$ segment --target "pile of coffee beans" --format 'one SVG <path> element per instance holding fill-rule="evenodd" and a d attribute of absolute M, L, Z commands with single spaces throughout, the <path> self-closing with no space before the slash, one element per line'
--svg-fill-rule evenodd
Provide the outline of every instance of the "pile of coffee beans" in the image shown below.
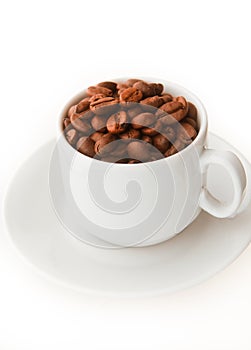
<path fill-rule="evenodd" d="M 100 83 L 87 89 L 85 98 L 69 108 L 67 115 L 63 119 L 64 134 L 70 145 L 83 154 L 103 161 L 130 164 L 153 161 L 162 158 L 171 156 L 185 148 L 196 138 L 198 130 L 197 113 L 196 107 L 182 96 L 175 96 L 163 91 L 164 87 L 159 83 L 152 83 L 137 79 L 130 79 L 124 82 L 118 83 L 109 81 Z"/>

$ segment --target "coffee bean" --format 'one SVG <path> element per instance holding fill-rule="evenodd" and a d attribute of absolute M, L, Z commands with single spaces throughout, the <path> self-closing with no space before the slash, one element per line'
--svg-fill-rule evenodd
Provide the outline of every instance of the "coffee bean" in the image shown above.
<path fill-rule="evenodd" d="M 185 144 L 190 144 L 192 141 L 197 135 L 197 133 L 195 129 L 194 129 L 192 125 L 188 124 L 189 123 L 182 122 L 179 127 L 179 130 L 177 136 L 178 139 Z"/>
<path fill-rule="evenodd" d="M 147 83 L 143 81 L 139 81 L 137 82 L 133 85 L 133 89 L 134 88 L 140 91 L 141 91 L 142 94 L 144 99 L 148 97 L 150 97 L 154 95 L 154 89 Z"/>
<path fill-rule="evenodd" d="M 171 142 L 173 142 L 174 141 L 176 137 L 176 133 L 174 129 L 175 128 L 170 127 L 172 126 L 167 126 L 162 132 L 163 135 Z"/>
<path fill-rule="evenodd" d="M 101 100 L 99 99 L 107 98 L 107 96 L 103 94 L 99 93 L 94 95 L 90 97 L 89 96 L 89 100 L 90 104 L 95 103 L 95 102 Z M 112 96 L 109 97 L 112 99 Z"/>
<path fill-rule="evenodd" d="M 67 114 L 69 118 L 70 118 L 72 114 L 76 113 L 76 107 L 78 106 L 74 105 L 70 107 L 68 111 L 68 114 Z"/>
<path fill-rule="evenodd" d="M 104 134 L 105 133 L 99 132 L 94 132 L 91 136 L 90 134 L 90 138 L 95 142 L 99 140 Z"/>
<path fill-rule="evenodd" d="M 70 129 L 72 130 L 67 131 L 65 136 L 68 142 L 72 145 L 74 145 L 77 140 L 78 134 L 76 130 L 74 129 Z"/>
<path fill-rule="evenodd" d="M 123 102 L 139 102 L 142 98 L 143 96 L 141 91 L 133 87 L 130 87 L 126 89 L 120 94 L 120 101 Z"/>
<path fill-rule="evenodd" d="M 145 127 L 141 129 L 141 133 L 144 135 L 151 136 L 157 135 L 158 133 L 158 131 L 154 128 L 149 127 Z"/>
<path fill-rule="evenodd" d="M 63 121 L 63 128 L 65 129 L 70 125 L 71 125 L 70 119 L 69 118 L 65 118 Z"/>
<path fill-rule="evenodd" d="M 99 94 L 103 94 L 105 96 L 112 96 L 113 92 L 108 88 L 100 86 L 90 86 L 87 90 L 87 95 L 90 96 L 96 95 Z"/>
<path fill-rule="evenodd" d="M 131 119 L 137 115 L 143 112 L 142 108 L 139 106 L 134 106 L 137 104 L 133 103 L 128 103 L 127 106 L 128 107 L 127 112 L 128 118 Z"/>
<path fill-rule="evenodd" d="M 126 130 L 127 126 L 127 115 L 125 111 L 121 111 L 112 115 L 108 118 L 106 126 L 108 131 L 109 132 L 113 134 L 118 134 L 122 133 Z"/>
<path fill-rule="evenodd" d="M 187 113 L 187 108 L 179 101 L 170 101 L 172 102 L 168 102 L 160 107 L 160 110 L 165 112 L 167 114 L 162 117 L 160 114 L 159 118 L 161 118 L 164 125 L 170 125 L 182 120 L 186 115 Z"/>
<path fill-rule="evenodd" d="M 152 127 L 159 133 L 166 129 L 168 127 L 162 123 L 162 119 L 157 119 L 155 123 L 154 123 Z M 156 117 L 156 114 L 155 115 Z"/>
<path fill-rule="evenodd" d="M 135 116 L 131 121 L 133 128 L 138 129 L 140 129 L 146 126 L 149 126 L 154 123 L 156 119 L 154 115 L 154 114 L 145 112 L 147 113 L 142 113 Z"/>
<path fill-rule="evenodd" d="M 150 105 L 157 108 L 161 106 L 163 104 L 163 100 L 162 97 L 158 96 L 152 96 L 154 97 L 149 97 L 145 99 L 140 101 L 141 104 Z"/>
<path fill-rule="evenodd" d="M 173 100 L 173 98 L 171 94 L 165 93 L 166 94 L 162 94 L 160 97 L 162 100 L 163 104 L 164 104 Z"/>
<path fill-rule="evenodd" d="M 175 129 L 171 126 L 166 125 L 163 123 L 163 119 L 165 118 L 160 118 L 162 119 L 158 119 L 156 123 L 153 126 L 154 129 L 159 133 L 163 134 L 169 141 L 173 141 L 175 139 L 176 135 Z"/>
<path fill-rule="evenodd" d="M 90 104 L 90 108 L 95 114 L 100 115 L 107 114 L 113 111 L 118 102 L 114 97 L 100 97 L 100 95 L 96 95 L 96 98 L 91 101 Z"/>
<path fill-rule="evenodd" d="M 188 110 L 187 117 L 191 118 L 195 120 L 197 119 L 197 108 L 190 102 L 188 102 Z"/>
<path fill-rule="evenodd" d="M 148 149 L 149 144 L 141 141 L 135 141 L 133 140 L 132 142 L 128 144 L 127 149 L 129 157 L 135 159 L 139 160 L 144 162 L 145 161 L 149 160 L 149 147 Z"/>
<path fill-rule="evenodd" d="M 149 84 L 150 86 L 153 90 L 154 91 L 154 95 L 161 95 L 161 92 L 162 94 L 164 88 L 163 84 L 157 83 L 151 83 Z"/>
<path fill-rule="evenodd" d="M 125 83 L 128 87 L 132 87 L 136 82 L 143 81 L 139 79 L 128 79 Z"/>
<path fill-rule="evenodd" d="M 106 82 L 102 82 L 98 84 L 97 85 L 97 86 L 106 88 L 110 90 L 114 93 L 116 92 L 117 88 L 117 83 L 109 81 L 104 81 Z"/>
<path fill-rule="evenodd" d="M 91 122 L 92 128 L 97 131 L 102 132 L 102 133 L 106 131 L 106 126 L 107 118 L 104 116 L 95 115 L 92 119 Z"/>
<path fill-rule="evenodd" d="M 129 87 L 126 83 L 118 83 L 117 86 L 119 96 L 123 91 Z"/>
<path fill-rule="evenodd" d="M 184 116 L 183 118 L 187 115 L 188 111 L 188 104 L 186 100 L 183 96 L 179 96 L 175 98 L 176 101 L 181 103 L 183 105 L 184 111 Z"/>
<path fill-rule="evenodd" d="M 183 104 L 181 102 L 175 101 L 172 101 L 168 102 L 161 106 L 160 109 L 169 114 L 171 114 L 179 110 L 179 109 L 183 109 Z"/>
<path fill-rule="evenodd" d="M 148 83 L 144 81 L 137 81 L 133 86 L 142 92 L 144 98 L 145 98 L 161 94 L 163 90 L 163 85 L 158 83 Z"/>
<path fill-rule="evenodd" d="M 181 140 L 176 140 L 172 146 L 171 144 L 171 147 L 165 152 L 164 156 L 167 157 L 168 157 L 175 154 L 185 148 L 185 144 L 180 141 Z"/>
<path fill-rule="evenodd" d="M 114 150 L 115 144 L 113 141 L 117 140 L 116 139 L 116 136 L 110 133 L 103 135 L 95 144 L 95 148 L 94 146 L 95 152 L 97 154 L 103 154 L 111 152 L 112 152 L 113 148 Z"/>
<path fill-rule="evenodd" d="M 90 134 L 92 128 L 88 120 L 84 118 L 85 114 L 85 113 L 80 114 L 74 113 L 73 115 L 72 113 L 70 120 L 74 128 L 76 129 L 82 133 L 86 134 Z"/>
<path fill-rule="evenodd" d="M 151 125 L 156 121 L 156 119 L 153 113 L 146 112 L 142 112 L 144 113 L 141 113 L 132 118 L 131 122 L 134 129 L 139 129 L 150 126 Z"/>
<path fill-rule="evenodd" d="M 119 135 L 120 138 L 123 139 L 138 139 L 142 136 L 141 135 L 140 131 L 132 128 L 129 129 L 125 132 Z"/>
<path fill-rule="evenodd" d="M 169 146 L 169 142 L 167 138 L 163 135 L 161 134 L 157 134 L 159 135 L 154 136 L 152 140 L 153 140 L 153 144 L 161 153 L 165 153 L 167 150 Z"/>
<path fill-rule="evenodd" d="M 183 119 L 184 122 L 190 124 L 196 131 L 197 127 L 197 123 L 196 120 L 193 119 L 189 117 L 185 117 L 187 118 Z"/>
<path fill-rule="evenodd" d="M 89 99 L 90 98 L 85 98 L 81 100 L 76 106 L 76 112 L 79 113 L 83 112 L 84 111 L 88 110 L 90 104 Z"/>
<path fill-rule="evenodd" d="M 127 158 L 128 157 L 127 148 L 127 143 L 125 141 L 121 140 L 117 141 L 116 140 L 116 144 L 111 153 L 111 155 L 121 159 Z"/>
<path fill-rule="evenodd" d="M 146 135 L 142 135 L 141 140 L 150 144 L 152 144 L 152 138 L 151 137 Z"/>
<path fill-rule="evenodd" d="M 78 141 L 76 147 L 78 151 L 85 155 L 90 156 L 88 157 L 93 157 L 95 155 L 94 146 L 95 144 L 93 140 L 89 137 L 81 137 Z"/>

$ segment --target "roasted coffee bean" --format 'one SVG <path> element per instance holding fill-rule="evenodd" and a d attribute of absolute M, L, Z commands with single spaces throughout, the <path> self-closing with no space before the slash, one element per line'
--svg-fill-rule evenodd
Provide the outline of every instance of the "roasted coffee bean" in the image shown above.
<path fill-rule="evenodd" d="M 142 81 L 138 81 L 132 86 L 135 88 L 136 88 L 142 92 L 144 98 L 150 97 L 155 95 L 159 95 L 161 94 L 163 90 L 163 86 L 162 84 L 150 83 L 150 84 L 146 82 Z"/>
<path fill-rule="evenodd" d="M 144 127 L 149 126 L 155 122 L 156 120 L 154 114 L 145 112 L 137 115 L 133 118 L 132 119 L 131 121 L 133 128 L 138 129 L 140 129 Z"/>
<path fill-rule="evenodd" d="M 178 132 L 177 133 L 177 138 L 186 145 L 191 143 L 193 139 L 197 136 L 197 133 L 195 129 L 190 124 L 183 122 L 181 123 L 180 123 Z"/>
<path fill-rule="evenodd" d="M 129 87 L 126 83 L 118 83 L 117 86 L 119 96 L 123 91 Z"/>
<path fill-rule="evenodd" d="M 141 91 L 133 87 L 129 87 L 121 92 L 120 97 L 120 101 L 123 102 L 139 102 L 142 98 L 143 96 Z"/>
<path fill-rule="evenodd" d="M 88 110 L 90 104 L 89 99 L 90 98 L 85 98 L 81 100 L 76 106 L 76 112 L 79 113 L 83 112 L 84 111 Z"/>
<path fill-rule="evenodd" d="M 70 129 L 72 130 L 67 131 L 65 135 L 66 138 L 68 142 L 72 145 L 74 145 L 77 140 L 78 136 L 78 134 L 76 130 L 74 129 Z"/>
<path fill-rule="evenodd" d="M 172 146 L 171 144 L 171 147 L 165 152 L 164 156 L 167 157 L 168 157 L 175 154 L 185 148 L 185 144 L 180 141 L 181 140 L 176 140 Z"/>
<path fill-rule="evenodd" d="M 114 97 L 103 97 L 101 98 L 97 97 L 97 98 L 90 102 L 90 108 L 95 114 L 100 115 L 107 114 L 113 111 L 118 102 Z"/>
<path fill-rule="evenodd" d="M 176 133 L 175 129 L 170 126 L 167 126 L 167 127 L 163 129 L 162 134 L 171 142 L 173 142 L 174 141 L 176 137 Z"/>
<path fill-rule="evenodd" d="M 190 124 L 196 131 L 197 128 L 197 124 L 196 120 L 193 119 L 189 117 L 185 117 L 187 118 L 183 119 L 183 122 Z"/>
<path fill-rule="evenodd" d="M 110 133 L 103 135 L 95 144 L 95 148 L 94 146 L 95 152 L 97 154 L 98 154 L 102 155 L 110 152 L 114 149 L 115 145 L 114 141 L 116 140 L 116 136 Z"/>
<path fill-rule="evenodd" d="M 113 134 L 119 134 L 125 132 L 125 131 L 127 127 L 127 122 L 128 120 L 127 115 L 125 111 L 120 111 L 112 115 L 108 118 L 106 126 L 108 131 L 109 132 Z"/>
<path fill-rule="evenodd" d="M 88 157 L 93 157 L 95 155 L 94 146 L 95 144 L 93 140 L 89 137 L 81 137 L 78 141 L 76 147 L 78 151 L 85 155 L 90 156 Z"/>
<path fill-rule="evenodd" d="M 178 102 L 179 102 L 183 105 L 184 111 L 184 117 L 187 115 L 188 111 L 188 104 L 186 100 L 183 96 L 179 96 L 174 99 Z"/>
<path fill-rule="evenodd" d="M 197 119 L 197 108 L 190 102 L 188 102 L 188 110 L 187 117 L 191 118 L 195 120 Z"/>
<path fill-rule="evenodd" d="M 177 121 L 176 124 L 173 124 L 173 126 L 169 126 L 170 125 L 165 125 L 165 119 L 163 118 L 159 119 L 158 119 L 156 123 L 153 126 L 154 129 L 159 133 L 163 134 L 169 141 L 173 141 L 175 139 L 176 135 L 176 133 L 174 127 L 172 127 L 179 123 Z"/>
<path fill-rule="evenodd" d="M 160 114 L 159 118 L 163 118 L 162 119 L 163 124 L 168 125 L 174 124 L 175 122 L 180 121 L 186 116 L 187 112 L 187 105 L 182 104 L 184 98 L 182 96 L 182 103 L 181 101 L 181 100 L 176 100 L 169 102 L 166 103 L 160 107 L 160 110 L 165 112 L 168 114 L 162 117 Z"/>
<path fill-rule="evenodd" d="M 113 92 L 113 91 L 108 88 L 100 86 L 90 86 L 87 90 L 87 95 L 89 96 L 98 95 L 96 94 L 101 94 L 105 96 L 112 96 Z"/>
<path fill-rule="evenodd" d="M 70 120 L 73 127 L 77 130 L 84 134 L 90 134 L 92 128 L 89 121 L 84 117 L 85 113 L 79 114 L 75 114 L 77 113 L 73 114 L 72 113 Z"/>
<path fill-rule="evenodd" d="M 132 87 L 136 82 L 143 81 L 139 79 L 128 79 L 125 83 L 128 87 Z"/>
<path fill-rule="evenodd" d="M 97 85 L 97 86 L 106 88 L 110 90 L 114 93 L 116 92 L 117 88 L 117 83 L 109 81 L 104 81 L 106 82 L 102 82 L 98 84 Z"/>
<path fill-rule="evenodd" d="M 143 162 L 149 160 L 149 144 L 141 141 L 137 141 L 133 140 L 128 144 L 127 149 L 129 157 L 135 159 L 139 160 Z"/>
<path fill-rule="evenodd" d="M 141 91 L 142 95 L 144 99 L 148 97 L 154 96 L 154 89 L 147 83 L 143 81 L 139 81 L 137 82 L 133 85 L 133 89 L 134 88 L 140 91 Z"/>
<path fill-rule="evenodd" d="M 155 94 L 157 95 L 161 95 L 161 92 L 162 94 L 164 88 L 163 84 L 159 83 L 151 83 L 149 84 L 154 91 L 154 96 Z"/>
<path fill-rule="evenodd" d="M 123 159 L 128 157 L 127 148 L 127 143 L 125 141 L 121 140 L 117 141 L 116 140 L 116 144 L 111 153 L 111 155 L 112 155 L 118 158 Z"/>
<path fill-rule="evenodd" d="M 97 131 L 101 132 L 101 133 L 106 131 L 106 127 L 107 117 L 103 116 L 96 115 L 92 118 L 91 122 L 92 128 Z"/>
<path fill-rule="evenodd" d="M 128 103 L 129 106 L 127 110 L 127 114 L 129 119 L 131 119 L 137 115 L 143 112 L 142 108 L 139 106 L 135 106 L 135 103 Z"/>
<path fill-rule="evenodd" d="M 95 142 L 99 140 L 104 134 L 105 133 L 99 132 L 95 131 L 97 132 L 95 132 L 91 135 L 90 136 L 91 139 Z"/>
<path fill-rule="evenodd" d="M 71 115 L 76 113 L 76 107 L 78 106 L 74 105 L 70 107 L 68 111 L 68 114 L 67 114 L 70 119 Z"/>
<path fill-rule="evenodd" d="M 154 136 L 158 134 L 158 131 L 154 128 L 148 127 L 144 127 L 140 130 L 143 135 L 152 136 Z"/>
<path fill-rule="evenodd" d="M 152 96 L 154 97 L 149 97 L 145 99 L 140 101 L 141 104 L 148 105 L 152 106 L 157 108 L 161 106 L 164 102 L 161 96 Z"/>
<path fill-rule="evenodd" d="M 156 122 L 152 125 L 152 129 L 153 128 L 158 132 L 156 133 L 161 133 L 166 127 L 167 129 L 167 126 L 163 124 L 161 119 L 157 119 Z"/>
<path fill-rule="evenodd" d="M 161 153 L 165 153 L 166 152 L 168 148 L 170 143 L 169 142 L 167 138 L 163 135 L 161 134 L 155 135 L 152 139 L 154 147 L 156 147 Z"/>
<path fill-rule="evenodd" d="M 140 131 L 133 128 L 128 129 L 125 133 L 119 134 L 119 137 L 122 139 L 140 139 L 141 135 Z"/>
<path fill-rule="evenodd" d="M 63 121 L 63 128 L 65 129 L 70 125 L 71 125 L 70 119 L 69 118 L 65 118 Z"/>
<path fill-rule="evenodd" d="M 183 104 L 181 102 L 175 101 L 171 101 L 169 102 L 168 102 L 163 105 L 162 105 L 160 109 L 164 111 L 165 113 L 170 114 L 171 114 L 179 110 L 179 109 L 183 109 Z"/>
<path fill-rule="evenodd" d="M 150 144 L 152 144 L 152 138 L 151 137 L 146 135 L 142 135 L 141 140 Z"/>
<path fill-rule="evenodd" d="M 173 98 L 171 94 L 166 94 L 168 93 L 161 95 L 160 98 L 162 99 L 163 103 L 164 104 L 173 100 Z"/>
<path fill-rule="evenodd" d="M 90 97 L 89 96 L 89 100 L 90 104 L 94 103 L 95 105 L 95 102 L 101 100 L 99 99 L 107 98 L 107 96 L 103 94 L 99 93 L 100 94 L 96 94 Z M 111 96 L 110 96 L 111 98 L 113 97 Z"/>

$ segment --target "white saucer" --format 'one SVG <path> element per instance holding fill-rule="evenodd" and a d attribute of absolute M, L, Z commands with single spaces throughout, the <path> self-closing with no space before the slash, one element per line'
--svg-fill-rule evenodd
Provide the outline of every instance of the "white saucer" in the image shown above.
<path fill-rule="evenodd" d="M 247 246 L 251 240 L 251 207 L 233 219 L 226 220 L 216 219 L 203 212 L 199 216 L 196 221 L 180 234 L 167 242 L 147 248 L 107 249 L 95 248 L 78 240 L 68 233 L 59 221 L 51 205 L 48 186 L 48 172 L 51 155 L 55 142 L 51 141 L 35 152 L 22 166 L 17 172 L 10 185 L 5 200 L 5 221 L 8 232 L 14 244 L 18 250 L 30 263 L 48 276 L 67 286 L 80 290 L 104 295 L 126 295 L 130 296 L 168 293 L 194 285 L 207 279 L 223 269 L 236 259 Z M 230 145 L 215 135 L 210 134 L 208 143 L 209 147 L 234 151 L 244 162 L 246 169 L 250 174 L 250 164 Z M 224 186 L 228 186 L 230 179 L 224 178 Z M 218 186 L 220 196 L 222 186 L 219 181 Z M 217 177 L 212 172 L 211 177 Z"/>

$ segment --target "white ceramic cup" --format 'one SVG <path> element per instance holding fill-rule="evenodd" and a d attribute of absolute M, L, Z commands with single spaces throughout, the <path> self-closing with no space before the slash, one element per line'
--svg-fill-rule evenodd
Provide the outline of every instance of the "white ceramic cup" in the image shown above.
<path fill-rule="evenodd" d="M 194 220 L 202 209 L 214 216 L 220 218 L 234 217 L 242 203 L 247 185 L 247 178 L 241 162 L 237 156 L 231 152 L 206 148 L 208 123 L 205 108 L 199 99 L 186 89 L 173 83 L 154 79 L 155 81 L 163 83 L 165 91 L 175 96 L 183 96 L 197 107 L 198 112 L 199 132 L 195 140 L 186 148 L 173 156 L 148 163 L 128 164 L 109 163 L 94 159 L 77 152 L 66 140 L 62 134 L 62 118 L 66 116 L 69 107 L 76 103 L 86 96 L 85 91 L 72 98 L 64 108 L 59 117 L 59 130 L 60 136 L 56 146 L 60 161 L 60 169 L 59 173 L 63 182 L 63 191 L 61 199 L 68 217 L 67 225 L 71 225 L 70 231 L 81 240 L 85 240 L 82 230 L 89 231 L 90 237 L 97 238 L 116 246 L 146 246 L 162 242 L 169 239 L 180 232 Z M 232 180 L 233 192 L 232 199 L 226 203 L 219 202 L 207 189 L 207 172 L 210 164 L 218 164 L 228 172 Z M 61 219 L 64 223 L 64 218 L 61 210 Z M 144 79 L 149 82 L 153 79 Z"/>

